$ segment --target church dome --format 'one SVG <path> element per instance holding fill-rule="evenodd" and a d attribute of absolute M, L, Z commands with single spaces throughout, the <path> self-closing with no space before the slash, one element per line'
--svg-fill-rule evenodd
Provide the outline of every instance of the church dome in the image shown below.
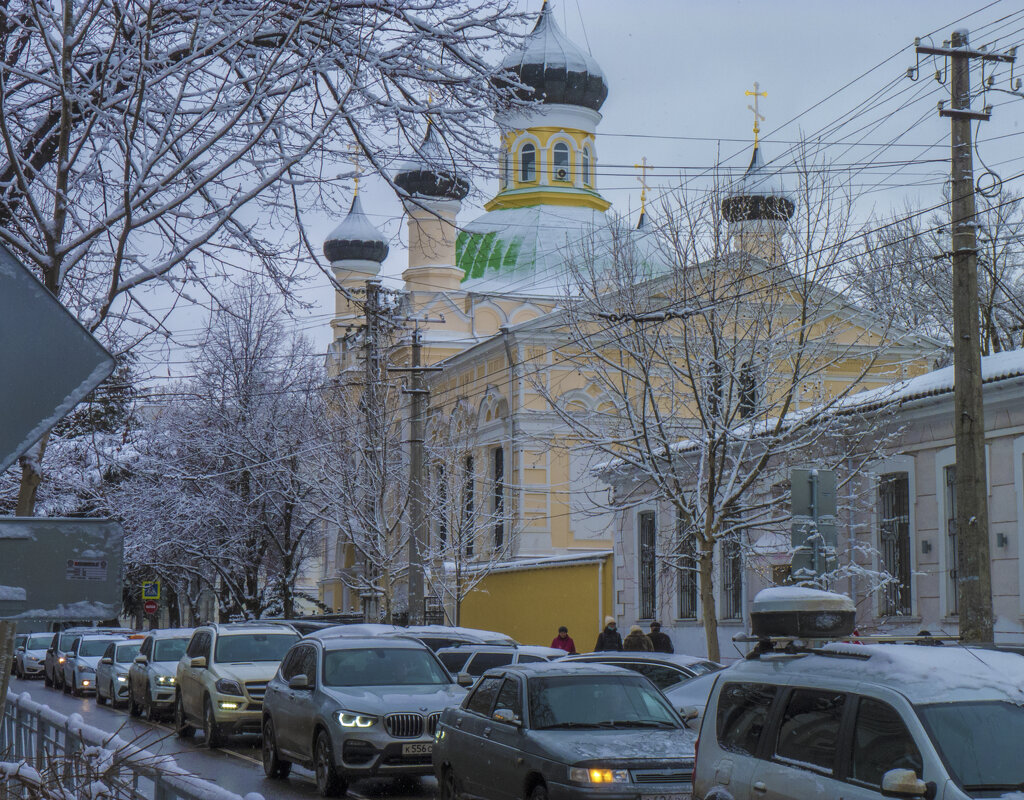
<path fill-rule="evenodd" d="M 369 220 L 364 212 L 358 194 L 353 199 L 349 213 L 329 235 L 323 245 L 324 254 L 331 263 L 342 261 L 369 261 L 381 264 L 388 254 L 389 246 L 384 236 Z"/>
<path fill-rule="evenodd" d="M 512 72 L 522 84 L 531 87 L 532 91 L 516 88 L 515 95 L 523 100 L 540 100 L 544 103 L 582 106 L 596 111 L 600 109 L 608 94 L 608 88 L 601 69 L 596 60 L 569 40 L 557 25 L 550 3 L 545 2 L 533 31 L 528 36 L 522 49 L 507 56 L 501 64 L 502 72 Z M 506 87 L 510 86 L 509 80 L 497 79 L 497 86 Z"/>
<path fill-rule="evenodd" d="M 428 124 L 426 135 L 416 155 L 400 164 L 394 176 L 394 181 L 402 191 L 411 196 L 431 199 L 462 200 L 469 192 L 469 183 L 467 179 L 458 174 L 454 160 L 448 148 L 439 139 L 432 124 Z"/>
<path fill-rule="evenodd" d="M 731 189 L 722 203 L 722 212 L 725 219 L 731 223 L 751 221 L 768 221 L 787 222 L 795 212 L 795 204 L 785 186 L 778 170 L 773 170 L 766 166 L 762 158 L 759 145 L 755 144 L 750 164 L 743 176 Z"/>

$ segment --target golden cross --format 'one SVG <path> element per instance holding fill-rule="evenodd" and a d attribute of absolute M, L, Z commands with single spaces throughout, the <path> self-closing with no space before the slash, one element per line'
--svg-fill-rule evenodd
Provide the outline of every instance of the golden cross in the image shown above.
<path fill-rule="evenodd" d="M 754 113 L 754 120 L 753 131 L 755 138 L 754 142 L 755 147 L 758 145 L 760 129 L 759 122 L 765 120 L 765 117 L 759 113 L 758 97 L 767 97 L 767 92 L 759 92 L 759 84 L 756 80 L 753 85 L 754 91 L 745 91 L 745 96 L 752 96 L 754 99 L 753 105 L 748 105 L 748 109 Z"/>
<path fill-rule="evenodd" d="M 641 176 L 637 178 L 642 187 L 641 196 L 641 214 L 644 214 L 646 199 L 646 192 L 648 188 L 646 177 L 646 173 L 650 166 L 647 162 L 646 155 L 641 160 L 641 162 L 633 165 L 633 166 L 641 171 Z"/>
<path fill-rule="evenodd" d="M 355 144 L 350 147 L 351 159 L 355 170 L 354 183 L 354 196 L 358 196 L 360 175 L 360 158 L 361 152 L 358 145 Z"/>

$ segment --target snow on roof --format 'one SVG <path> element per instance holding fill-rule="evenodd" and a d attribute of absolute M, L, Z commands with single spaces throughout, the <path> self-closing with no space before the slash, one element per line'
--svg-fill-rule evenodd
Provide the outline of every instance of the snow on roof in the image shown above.
<path fill-rule="evenodd" d="M 485 567 L 491 572 L 503 572 L 552 567 L 568 566 L 576 564 L 591 563 L 605 559 L 612 555 L 612 550 L 596 550 L 547 556 L 530 557 L 503 562 Z M 454 571 L 454 563 L 450 567 Z M 467 569 L 472 570 L 472 564 Z"/>

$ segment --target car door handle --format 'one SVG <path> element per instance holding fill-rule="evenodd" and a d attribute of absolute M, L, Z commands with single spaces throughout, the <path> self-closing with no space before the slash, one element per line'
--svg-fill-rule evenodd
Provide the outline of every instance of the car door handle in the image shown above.
<path fill-rule="evenodd" d="M 764 781 L 755 781 L 752 785 L 752 789 L 757 792 L 763 793 L 767 791 L 767 787 Z"/>
<path fill-rule="evenodd" d="M 461 728 L 462 726 L 462 720 L 460 719 L 456 719 L 454 723 L 455 727 Z"/>
<path fill-rule="evenodd" d="M 486 727 L 483 729 L 483 733 L 484 737 L 489 737 L 492 731 L 492 727 Z"/>

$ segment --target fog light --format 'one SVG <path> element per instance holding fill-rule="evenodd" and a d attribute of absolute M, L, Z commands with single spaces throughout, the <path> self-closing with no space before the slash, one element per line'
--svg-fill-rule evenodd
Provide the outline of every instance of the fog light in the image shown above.
<path fill-rule="evenodd" d="M 81 681 L 84 688 L 90 685 L 90 681 L 86 679 Z"/>
<path fill-rule="evenodd" d="M 221 701 L 220 700 L 219 705 L 222 710 L 236 710 L 239 708 L 239 704 L 235 702 Z"/>

